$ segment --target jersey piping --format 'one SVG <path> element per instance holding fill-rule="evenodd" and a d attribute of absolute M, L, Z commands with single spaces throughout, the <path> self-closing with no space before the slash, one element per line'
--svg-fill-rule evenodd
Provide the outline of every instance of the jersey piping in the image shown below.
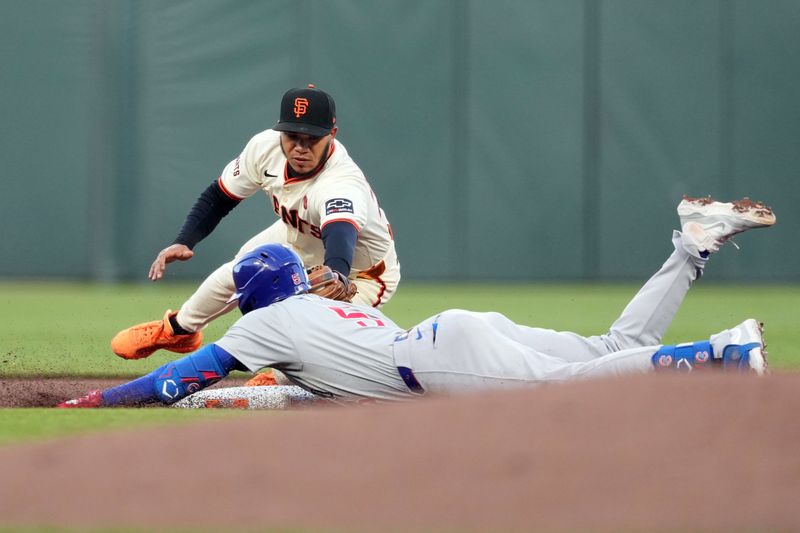
<path fill-rule="evenodd" d="M 240 197 L 236 195 L 227 189 L 224 184 L 221 175 L 217 181 L 221 190 L 225 195 L 234 200 L 241 201 L 245 199 L 245 197 Z"/>
<path fill-rule="evenodd" d="M 328 224 L 336 222 L 345 222 L 350 224 L 355 227 L 356 231 L 359 233 L 361 232 L 361 228 L 355 220 L 348 218 L 338 218 L 334 219 L 325 220 L 327 221 L 320 226 L 320 231 L 325 228 Z"/>

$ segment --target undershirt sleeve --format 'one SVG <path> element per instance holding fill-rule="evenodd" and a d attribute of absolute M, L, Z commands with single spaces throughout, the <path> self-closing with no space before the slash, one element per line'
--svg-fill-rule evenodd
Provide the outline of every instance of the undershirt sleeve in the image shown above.
<path fill-rule="evenodd" d="M 242 201 L 232 198 L 224 193 L 216 179 L 198 198 L 188 214 L 180 231 L 173 244 L 182 244 L 191 249 L 211 233 L 222 219 L 235 207 Z"/>
<path fill-rule="evenodd" d="M 347 277 L 350 273 L 352 260 L 358 236 L 358 232 L 355 226 L 348 221 L 342 221 L 338 222 L 334 221 L 327 224 L 323 227 L 321 234 L 325 251 L 324 265 L 325 265 Z"/>

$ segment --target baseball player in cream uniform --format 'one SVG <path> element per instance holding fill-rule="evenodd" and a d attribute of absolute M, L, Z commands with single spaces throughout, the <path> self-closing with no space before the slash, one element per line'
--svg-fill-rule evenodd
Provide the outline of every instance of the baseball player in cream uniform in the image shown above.
<path fill-rule="evenodd" d="M 246 242 L 232 260 L 214 271 L 176 313 L 168 310 L 163 319 L 137 325 L 122 331 L 112 341 L 112 350 L 121 357 L 131 359 L 146 357 L 161 347 L 182 354 L 198 349 L 202 340 L 201 330 L 211 321 L 234 308 L 237 304 L 228 301 L 235 290 L 231 272 L 238 257 L 257 246 L 268 243 L 286 244 L 296 252 L 307 266 L 327 265 L 340 276 L 342 282 L 356 285 L 355 303 L 379 308 L 392 297 L 400 280 L 400 267 L 389 222 L 364 174 L 337 139 L 335 105 L 330 95 L 312 86 L 288 90 L 281 102 L 280 120 L 273 128 L 257 134 L 249 141 L 239 156 L 227 165 L 219 178 L 198 199 L 174 243 L 161 251 L 151 267 L 150 278 L 155 281 L 161 278 L 168 262 L 190 259 L 194 245 L 207 236 L 224 216 L 244 199 L 262 191 L 279 220 Z"/>
<path fill-rule="evenodd" d="M 219 179 L 220 187 L 233 198 L 245 199 L 263 190 L 280 219 L 244 244 L 236 257 L 264 243 L 285 243 L 296 251 L 306 265 L 323 264 L 325 255 L 321 232 L 326 225 L 335 222 L 347 222 L 358 231 L 349 278 L 359 287 L 353 302 L 374 307 L 380 307 L 390 299 L 399 282 L 400 270 L 388 221 L 366 179 L 340 142 L 334 140 L 326 167 L 312 180 L 293 180 L 285 175 L 287 164 L 279 143 L 280 132 L 266 130 L 252 138 L 238 158 L 227 165 Z M 234 290 L 231 272 L 235 259 L 219 268 L 181 308 L 177 318 L 182 326 L 202 327 L 212 318 L 228 311 L 237 304 L 225 304 Z"/>

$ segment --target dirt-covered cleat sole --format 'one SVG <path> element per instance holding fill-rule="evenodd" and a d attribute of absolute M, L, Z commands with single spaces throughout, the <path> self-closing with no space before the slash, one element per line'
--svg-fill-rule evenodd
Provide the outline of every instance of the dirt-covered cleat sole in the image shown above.
<path fill-rule="evenodd" d="M 202 332 L 197 332 L 185 335 L 175 335 L 169 318 L 176 313 L 168 310 L 162 320 L 148 322 L 136 325 L 119 332 L 111 341 L 111 349 L 117 355 L 125 359 L 141 359 L 147 357 L 159 349 L 165 349 L 177 353 L 189 353 L 195 351 L 201 346 L 203 337 Z"/>
<path fill-rule="evenodd" d="M 714 351 L 714 358 L 721 361 L 723 370 L 745 372 L 752 372 L 760 376 L 768 374 L 768 361 L 766 347 L 763 334 L 764 328 L 762 323 L 754 319 L 749 319 L 733 328 L 712 336 L 710 340 Z"/>
<path fill-rule="evenodd" d="M 80 398 L 68 400 L 57 405 L 56 408 L 98 408 L 103 406 L 103 400 L 101 390 L 93 390 L 86 395 Z"/>
<path fill-rule="evenodd" d="M 771 226 L 775 224 L 776 218 L 771 207 L 747 198 L 731 202 L 719 202 L 710 197 L 696 198 L 684 196 L 677 209 L 685 239 L 690 248 L 694 247 L 696 252 L 715 252 L 735 235 L 751 229 Z"/>

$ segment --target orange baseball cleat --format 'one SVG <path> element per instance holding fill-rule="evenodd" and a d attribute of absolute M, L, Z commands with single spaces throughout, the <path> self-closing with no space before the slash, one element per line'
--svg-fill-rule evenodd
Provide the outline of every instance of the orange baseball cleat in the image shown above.
<path fill-rule="evenodd" d="M 162 320 L 148 322 L 136 325 L 119 332 L 111 341 L 111 349 L 117 355 L 125 359 L 138 359 L 145 358 L 161 348 L 178 353 L 189 353 L 198 349 L 202 343 L 202 331 L 184 335 L 175 335 L 169 319 L 177 313 L 167 310 Z"/>
<path fill-rule="evenodd" d="M 246 382 L 244 386 L 248 387 L 259 386 L 274 386 L 278 385 L 277 381 L 272 370 L 270 370 L 255 375 L 255 376 Z"/>

